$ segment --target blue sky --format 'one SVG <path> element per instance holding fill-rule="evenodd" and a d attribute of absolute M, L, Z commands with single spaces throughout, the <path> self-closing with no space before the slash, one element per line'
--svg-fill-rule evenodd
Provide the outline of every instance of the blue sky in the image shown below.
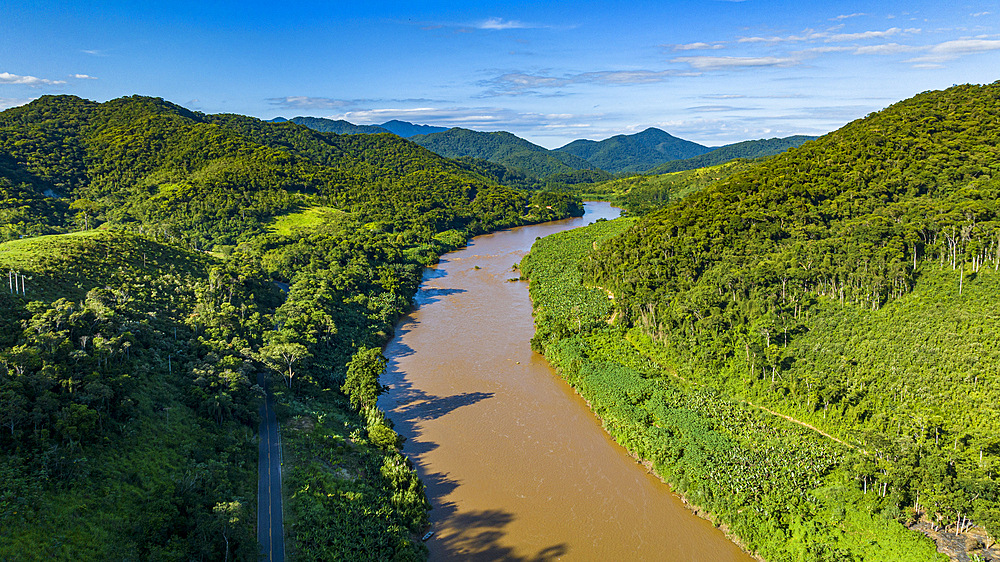
<path fill-rule="evenodd" d="M 489 131 L 506 130 L 552 149 L 579 138 L 600 139 L 657 127 L 679 137 L 713 146 L 750 139 L 824 133 L 919 92 L 964 83 L 991 83 L 1000 79 L 1000 9 L 995 0 L 962 2 L 739 1 L 708 0 L 665 2 L 373 2 L 65 2 L 0 0 L 0 109 L 19 105 L 45 94 L 65 93 L 100 101 L 133 94 L 157 96 L 206 113 L 238 113 L 267 119 L 302 115 L 345 119 L 361 125 L 396 120 Z"/>

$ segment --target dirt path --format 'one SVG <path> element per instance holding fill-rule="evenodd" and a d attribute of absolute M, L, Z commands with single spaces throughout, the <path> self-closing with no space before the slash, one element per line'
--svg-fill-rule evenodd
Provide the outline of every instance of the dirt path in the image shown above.
<path fill-rule="evenodd" d="M 821 430 L 810 424 L 794 418 L 790 416 L 776 412 L 768 408 L 756 404 L 742 397 L 741 400 L 750 406 L 766 412 L 771 415 L 776 416 L 809 429 L 823 436 L 850 448 L 857 449 L 857 447 L 846 442 Z M 706 386 L 698 383 L 694 383 L 679 375 L 672 369 L 666 367 L 660 363 L 654 358 L 644 353 L 637 347 L 633 344 L 635 350 L 675 378 L 684 382 L 701 386 Z M 608 292 L 610 297 L 610 290 Z"/>
<path fill-rule="evenodd" d="M 743 400 L 749 405 L 764 411 L 772 415 L 780 417 L 818 433 L 823 436 L 833 440 L 847 447 L 856 448 L 855 446 L 847 443 L 838 438 L 831 435 L 805 422 L 796 419 L 787 415 L 779 413 L 762 406 L 754 404 L 748 400 Z"/>

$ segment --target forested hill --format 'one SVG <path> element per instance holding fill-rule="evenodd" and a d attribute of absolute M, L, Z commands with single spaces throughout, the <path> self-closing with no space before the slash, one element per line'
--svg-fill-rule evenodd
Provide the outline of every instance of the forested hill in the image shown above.
<path fill-rule="evenodd" d="M 135 96 L 101 104 L 69 96 L 45 96 L 27 105 L 0 112 L 0 187 L 3 191 L 2 238 L 66 231 L 74 220 L 90 224 L 92 218 L 124 224 L 139 223 L 168 237 L 202 248 L 238 243 L 262 232 L 267 218 L 290 211 L 307 202 L 321 202 L 365 214 L 383 216 L 402 232 L 416 221 L 432 223 L 431 232 L 456 228 L 480 231 L 495 224 L 518 223 L 525 197 L 395 135 L 338 135 L 318 132 L 292 123 L 270 123 L 243 116 L 199 114 L 160 99 Z M 477 205 L 505 198 L 512 203 L 502 219 L 476 212 Z"/>
<path fill-rule="evenodd" d="M 570 173 L 576 170 L 597 170 L 597 166 L 571 154 L 548 150 L 507 132 L 481 132 L 458 128 L 453 128 L 448 131 L 411 137 L 412 141 L 438 154 L 451 158 L 472 157 L 511 167 L 537 177 L 543 178 L 560 173 Z"/>
<path fill-rule="evenodd" d="M 600 141 L 576 140 L 555 151 L 575 155 L 589 162 L 598 168 L 612 173 L 625 172 L 644 172 L 668 161 L 694 157 L 710 152 L 711 148 L 675 137 L 659 129 L 650 128 L 633 135 L 619 135 Z"/>
<path fill-rule="evenodd" d="M 724 146 L 698 156 L 670 161 L 659 165 L 647 171 L 651 175 L 691 170 L 722 164 L 739 158 L 752 159 L 774 155 L 799 146 L 810 140 L 814 140 L 816 137 L 802 135 L 790 136 L 792 137 L 765 139 L 744 141 Z"/>
<path fill-rule="evenodd" d="M 373 134 L 390 132 L 404 138 L 411 137 L 420 134 L 428 134 L 446 131 L 446 127 L 413 124 L 405 121 L 392 120 L 380 125 L 356 125 L 347 121 L 313 117 L 296 117 L 289 120 L 281 118 L 274 118 L 271 122 L 282 122 L 289 121 L 309 127 L 322 132 L 331 132 L 339 134 Z"/>
<path fill-rule="evenodd" d="M 692 308 L 726 308 L 725 293 L 747 294 L 786 283 L 785 297 L 818 291 L 842 294 L 844 300 L 878 308 L 909 289 L 920 275 L 912 263 L 922 261 L 979 264 L 996 256 L 996 207 L 999 129 L 995 123 L 1000 111 L 1000 83 L 988 86 L 960 86 L 941 92 L 928 92 L 897 104 L 748 170 L 646 218 L 619 243 L 594 256 L 591 274 L 620 292 L 633 316 L 649 302 L 672 303 L 690 302 Z M 727 288 L 722 296 L 698 293 L 697 300 L 680 296 L 706 283 Z"/>
<path fill-rule="evenodd" d="M 448 127 L 443 127 L 410 123 L 405 121 L 395 120 L 391 120 L 378 126 L 387 130 L 404 138 L 408 138 L 420 134 L 429 134 L 447 131 Z"/>
<path fill-rule="evenodd" d="M 376 404 L 385 363 L 380 350 L 411 303 L 425 267 L 478 232 L 583 214 L 580 199 L 564 194 L 516 189 L 487 178 L 476 167 L 443 158 L 393 134 L 341 135 L 236 115 L 204 115 L 156 98 L 136 96 L 98 103 L 71 96 L 45 96 L 27 105 L 0 112 L 0 271 L 8 273 L 0 303 L 0 560 L 227 560 L 257 561 L 260 550 L 255 536 L 258 408 L 264 390 L 256 383 L 270 379 L 282 425 L 287 543 L 298 560 L 420 561 L 428 554 L 419 537 L 428 530 L 428 501 L 411 463 L 400 453 L 401 440 Z"/>
<path fill-rule="evenodd" d="M 356 125 L 344 120 L 334 120 L 322 118 L 310 117 L 295 117 L 286 121 L 288 121 L 308 127 L 321 132 L 330 132 L 338 134 L 373 134 L 391 132 L 379 126 L 369 125 Z M 285 121 L 272 120 L 272 122 L 283 122 Z"/>
<path fill-rule="evenodd" d="M 983 86 L 968 85 L 921 93 L 733 176 L 651 214 L 580 262 L 590 280 L 614 293 L 617 317 L 638 328 L 684 378 L 813 424 L 864 452 L 844 470 L 854 480 L 843 488 L 864 498 L 865 507 L 909 523 L 918 519 L 960 531 L 972 524 L 983 525 L 994 538 L 1000 533 L 1000 425 L 991 405 L 1000 400 L 1000 383 L 994 374 L 1000 337 L 994 320 L 1000 261 L 1000 82 Z"/>

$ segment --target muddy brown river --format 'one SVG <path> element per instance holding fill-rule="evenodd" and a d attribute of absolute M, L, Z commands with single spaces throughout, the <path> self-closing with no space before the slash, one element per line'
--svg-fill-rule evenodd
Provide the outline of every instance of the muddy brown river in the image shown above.
<path fill-rule="evenodd" d="M 403 451 L 415 463 L 434 507 L 430 514 L 435 535 L 427 541 L 432 561 L 459 560 L 545 561 L 550 560 L 751 562 L 750 558 L 708 522 L 693 515 L 670 490 L 610 438 L 585 403 L 528 344 L 534 329 L 526 283 L 506 281 L 520 275 L 510 267 L 519 262 L 536 238 L 585 225 L 599 218 L 615 218 L 620 211 L 605 203 L 588 203 L 585 217 L 519 228 L 474 238 L 466 248 L 446 255 L 437 266 L 426 270 L 414 312 L 403 319 L 385 353 L 390 365 L 382 381 L 391 388 L 379 401 L 406 441 Z"/>

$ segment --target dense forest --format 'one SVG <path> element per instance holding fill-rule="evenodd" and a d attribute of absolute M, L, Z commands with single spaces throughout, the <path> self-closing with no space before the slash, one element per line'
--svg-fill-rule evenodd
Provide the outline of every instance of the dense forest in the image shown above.
<path fill-rule="evenodd" d="M 443 132 L 413 136 L 410 140 L 440 155 L 450 158 L 472 157 L 507 166 L 527 174 L 543 179 L 554 174 L 563 173 L 571 173 L 576 170 L 598 170 L 597 166 L 571 153 L 548 150 L 504 131 L 492 132 L 482 132 L 459 128 L 453 128 Z"/>
<path fill-rule="evenodd" d="M 931 560 L 937 555 L 904 526 L 928 532 L 961 561 L 996 557 L 992 544 L 1000 533 L 999 428 L 994 406 L 1000 393 L 995 376 L 1000 252 L 998 223 L 1000 83 L 921 93 L 806 144 L 725 177 L 630 224 L 617 221 L 537 243 L 521 269 L 531 279 L 538 331 L 534 342 L 591 403 L 611 433 L 753 551 L 768 560 Z"/>
<path fill-rule="evenodd" d="M 689 170 L 719 165 L 738 159 L 756 159 L 778 154 L 801 145 L 817 137 L 796 135 L 791 137 L 754 140 L 744 141 L 720 147 L 701 155 L 689 158 L 674 160 L 664 163 L 646 171 L 650 175 L 656 175 Z"/>
<path fill-rule="evenodd" d="M 286 447 L 287 531 L 297 559 L 420 560 L 427 556 L 419 537 L 427 521 L 428 502 L 390 421 L 374 406 L 384 362 L 380 350 L 419 285 L 422 268 L 477 233 L 582 213 L 581 201 L 569 194 L 516 189 L 391 134 L 345 136 L 235 115 L 203 115 L 159 99 L 137 96 L 98 103 L 70 96 L 45 96 L 27 105 L 0 113 L 0 265 L 10 279 L 0 295 L 0 472 L 0 558 L 12 560 L 256 560 L 258 546 L 254 535 L 259 373 L 267 373 L 277 391 Z"/>
<path fill-rule="evenodd" d="M 669 161 L 695 157 L 713 150 L 703 145 L 675 137 L 664 131 L 653 127 L 632 135 L 617 135 L 601 141 L 577 140 L 555 150 L 577 156 L 589 162 L 598 168 L 613 173 L 633 173 L 644 172 Z"/>

